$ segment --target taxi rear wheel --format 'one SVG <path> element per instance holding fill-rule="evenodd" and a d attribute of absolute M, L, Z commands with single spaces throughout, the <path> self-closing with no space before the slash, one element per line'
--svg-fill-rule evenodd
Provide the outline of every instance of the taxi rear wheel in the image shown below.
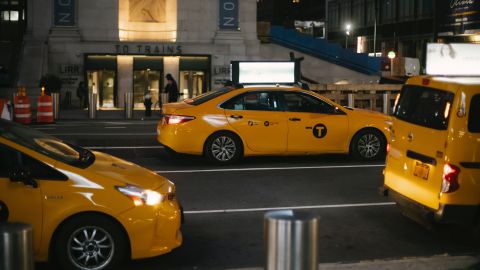
<path fill-rule="evenodd" d="M 127 256 L 128 241 L 126 236 L 120 225 L 108 218 L 100 215 L 81 215 L 71 219 L 61 226 L 54 240 L 54 258 L 63 269 L 93 270 L 103 270 L 116 269 Z"/>
<path fill-rule="evenodd" d="M 243 154 L 243 146 L 240 139 L 235 134 L 228 132 L 217 132 L 210 136 L 207 140 L 205 146 L 204 153 L 207 158 L 211 161 L 216 163 L 225 164 L 231 163 L 237 161 Z"/>
<path fill-rule="evenodd" d="M 367 129 L 361 131 L 356 134 L 352 140 L 350 148 L 350 152 L 353 157 L 358 160 L 368 161 L 369 160 L 378 160 L 385 157 L 386 151 L 386 140 L 382 133 L 374 129 Z"/>

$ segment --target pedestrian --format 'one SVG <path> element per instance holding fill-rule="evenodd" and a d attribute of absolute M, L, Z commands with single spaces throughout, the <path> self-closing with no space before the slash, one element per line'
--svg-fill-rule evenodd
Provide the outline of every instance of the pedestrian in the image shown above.
<path fill-rule="evenodd" d="M 150 91 L 147 91 L 145 94 L 144 99 L 145 111 L 145 115 L 146 117 L 150 117 L 151 116 L 152 98 Z"/>
<path fill-rule="evenodd" d="M 176 82 L 172 76 L 171 74 L 167 74 L 166 77 L 167 81 L 167 85 L 165 87 L 165 93 L 168 93 L 168 101 L 169 103 L 178 101 L 179 93 L 178 87 Z"/>
<path fill-rule="evenodd" d="M 86 89 L 85 84 L 82 80 L 81 82 L 79 82 L 76 93 L 77 97 L 79 100 L 79 104 L 80 108 L 86 108 L 87 106 L 87 98 L 88 100 L 87 93 L 87 87 Z"/>

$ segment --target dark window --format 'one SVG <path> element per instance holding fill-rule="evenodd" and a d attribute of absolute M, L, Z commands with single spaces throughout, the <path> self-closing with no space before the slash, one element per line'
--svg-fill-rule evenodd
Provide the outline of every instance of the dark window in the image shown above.
<path fill-rule="evenodd" d="M 285 109 L 286 111 L 295 112 L 318 113 L 323 113 L 327 114 L 334 113 L 335 107 L 328 103 L 314 96 L 302 93 L 285 92 L 283 95 Z"/>
<path fill-rule="evenodd" d="M 274 92 L 270 91 L 256 91 L 254 92 L 250 92 L 244 93 L 233 98 L 224 103 L 220 107 L 224 109 L 235 110 L 248 110 L 271 111 L 280 111 L 281 109 L 277 96 Z"/>
<path fill-rule="evenodd" d="M 206 93 L 201 95 L 194 98 L 185 100 L 186 103 L 190 105 L 199 105 L 211 100 L 224 94 L 230 91 L 229 89 L 219 89 L 221 90 L 208 92 Z"/>
<path fill-rule="evenodd" d="M 448 126 L 448 121 L 454 94 L 450 92 L 419 86 L 406 85 L 402 89 L 399 101 L 394 111 L 394 115 L 399 119 L 422 126 L 439 130 L 446 130 Z"/>
<path fill-rule="evenodd" d="M 469 132 L 479 133 L 480 131 L 480 94 L 476 94 L 478 95 L 473 96 L 471 100 L 469 113 L 468 118 L 468 128 Z"/>
<path fill-rule="evenodd" d="M 68 179 L 65 175 L 61 173 L 49 166 L 27 155 L 12 148 L 0 144 L 0 156 L 2 161 L 0 164 L 0 177 L 8 178 L 13 169 L 18 168 L 28 168 L 30 171 L 32 177 L 37 180 L 66 180 Z"/>

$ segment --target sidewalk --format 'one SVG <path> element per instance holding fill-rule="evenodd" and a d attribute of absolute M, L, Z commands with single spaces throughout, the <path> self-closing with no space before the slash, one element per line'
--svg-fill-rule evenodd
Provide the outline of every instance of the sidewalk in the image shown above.
<path fill-rule="evenodd" d="M 363 261 L 351 263 L 320 263 L 317 270 L 473 270 L 480 269 L 480 256 L 473 256 L 469 255 L 461 256 L 452 256 L 445 254 L 447 255 L 441 255 L 429 257 L 420 257 L 385 260 L 381 260 Z M 238 268 L 236 269 L 228 269 L 231 270 L 263 270 L 263 268 Z"/>
<path fill-rule="evenodd" d="M 87 109 L 71 108 L 73 109 L 60 109 L 58 121 L 69 120 L 89 120 L 89 113 Z M 125 112 L 122 108 L 117 110 L 113 109 L 111 110 L 97 110 L 95 119 L 100 120 L 126 120 Z M 133 115 L 131 120 L 160 120 L 160 113 L 158 110 L 152 111 L 152 115 L 149 117 L 145 117 L 145 110 L 133 110 Z"/>

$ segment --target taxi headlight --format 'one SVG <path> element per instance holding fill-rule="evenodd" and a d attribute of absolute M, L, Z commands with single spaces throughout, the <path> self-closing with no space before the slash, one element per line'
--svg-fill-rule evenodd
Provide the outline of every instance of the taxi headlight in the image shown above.
<path fill-rule="evenodd" d="M 115 186 L 116 189 L 123 194 L 128 197 L 133 201 L 136 206 L 147 205 L 151 206 L 159 204 L 165 200 L 165 196 L 155 191 L 150 190 L 141 188 L 133 185 L 128 185 L 124 186 Z"/>

